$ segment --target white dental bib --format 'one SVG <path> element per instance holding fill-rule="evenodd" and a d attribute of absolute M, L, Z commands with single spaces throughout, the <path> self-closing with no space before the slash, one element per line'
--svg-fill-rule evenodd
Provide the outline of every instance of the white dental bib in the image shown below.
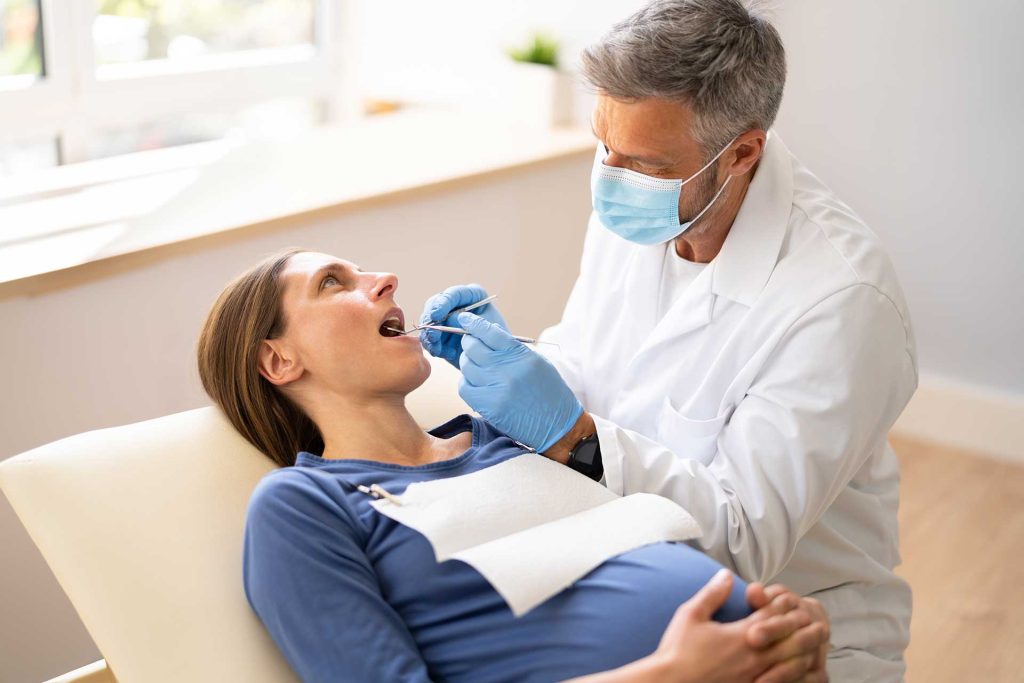
<path fill-rule="evenodd" d="M 439 563 L 453 558 L 467 563 L 480 572 L 508 604 L 514 615 L 519 617 L 567 587 L 610 558 L 654 542 L 688 540 L 700 536 L 700 528 L 691 515 L 674 502 L 660 496 L 641 493 L 620 497 L 579 473 L 537 454 L 526 454 L 464 476 L 411 484 L 396 504 L 384 499 L 370 503 L 377 511 L 427 537 Z"/>

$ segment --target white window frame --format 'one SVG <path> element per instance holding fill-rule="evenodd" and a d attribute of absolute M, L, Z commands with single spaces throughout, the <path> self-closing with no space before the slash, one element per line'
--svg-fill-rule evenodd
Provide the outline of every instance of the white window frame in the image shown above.
<path fill-rule="evenodd" d="M 96 0 L 41 0 L 45 75 L 28 87 L 0 87 L 0 143 L 59 140 L 61 165 L 85 161 L 87 142 L 99 127 L 125 126 L 190 112 L 230 107 L 240 107 L 282 97 L 304 97 L 324 102 L 327 122 L 350 119 L 358 113 L 354 73 L 354 3 L 350 0 L 315 0 L 314 39 L 313 46 L 235 52 L 185 61 L 155 60 L 133 64 L 96 67 L 91 37 Z"/>

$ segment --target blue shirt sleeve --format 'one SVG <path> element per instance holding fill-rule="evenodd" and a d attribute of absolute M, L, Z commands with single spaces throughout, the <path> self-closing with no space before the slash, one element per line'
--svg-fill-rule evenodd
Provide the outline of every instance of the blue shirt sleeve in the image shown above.
<path fill-rule="evenodd" d="M 305 682 L 369 681 L 373 680 L 430 681 L 426 665 L 404 621 L 383 598 L 376 575 L 364 551 L 359 523 L 354 514 L 323 490 L 315 480 L 302 473 L 284 470 L 271 473 L 260 482 L 249 501 L 244 540 L 243 574 L 246 597 L 295 672 Z"/>

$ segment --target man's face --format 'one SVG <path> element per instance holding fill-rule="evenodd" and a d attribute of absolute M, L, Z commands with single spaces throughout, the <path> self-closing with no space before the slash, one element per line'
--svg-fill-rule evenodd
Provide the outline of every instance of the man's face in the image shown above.
<path fill-rule="evenodd" d="M 628 101 L 617 100 L 602 94 L 599 98 L 591 120 L 594 135 L 607 147 L 608 155 L 604 162 L 608 166 L 620 167 L 654 177 L 666 179 L 686 179 L 702 168 L 708 161 L 702 148 L 692 137 L 692 112 L 684 105 L 657 98 Z M 709 203 L 726 178 L 718 178 L 717 165 L 713 166 L 684 186 L 679 200 L 679 215 L 682 222 L 692 219 Z"/>

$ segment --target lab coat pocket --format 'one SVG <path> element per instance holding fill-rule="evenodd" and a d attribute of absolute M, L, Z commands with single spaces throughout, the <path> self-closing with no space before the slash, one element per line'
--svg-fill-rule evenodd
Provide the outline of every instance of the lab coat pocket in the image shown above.
<path fill-rule="evenodd" d="M 672 403 L 667 396 L 662 406 L 659 418 L 658 433 L 660 442 L 679 457 L 697 460 L 706 466 L 711 462 L 717 452 L 717 438 L 728 417 L 727 413 L 708 420 L 698 420 L 683 415 Z"/>

